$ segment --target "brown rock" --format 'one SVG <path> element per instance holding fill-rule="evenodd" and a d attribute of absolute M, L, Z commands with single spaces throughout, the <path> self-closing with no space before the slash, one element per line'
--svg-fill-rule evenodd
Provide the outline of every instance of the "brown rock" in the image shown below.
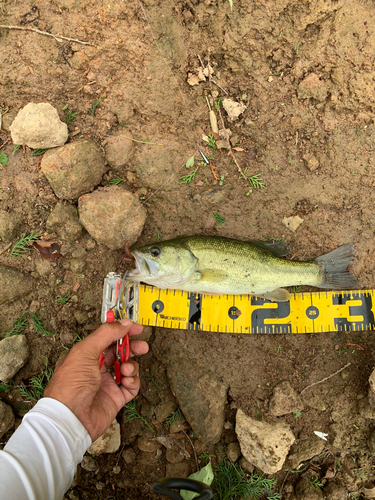
<path fill-rule="evenodd" d="M 129 135 L 129 133 L 125 134 L 119 134 L 111 136 L 107 141 L 105 147 L 105 156 L 107 161 L 113 170 L 118 170 L 126 166 L 132 155 L 134 144 L 132 141 L 124 137 L 123 135 Z"/>
<path fill-rule="evenodd" d="M 1 361 L 0 366 L 0 380 L 6 384 L 10 381 L 13 377 L 24 365 L 30 357 L 29 345 L 25 335 L 14 335 L 0 341 L 0 357 Z"/>
<path fill-rule="evenodd" d="M 278 384 L 275 387 L 269 403 L 269 410 L 271 415 L 278 416 L 282 416 L 295 411 L 302 411 L 304 407 L 300 397 L 288 381 L 283 381 Z"/>
<path fill-rule="evenodd" d="M 136 455 L 135 451 L 131 448 L 126 448 L 122 453 L 122 457 L 127 464 L 134 463 L 136 460 Z"/>
<path fill-rule="evenodd" d="M 151 439 L 148 439 L 144 437 L 139 437 L 137 441 L 137 445 L 140 450 L 148 453 L 155 452 L 158 447 L 160 447 L 159 443 Z"/>
<path fill-rule="evenodd" d="M 239 443 L 235 442 L 231 442 L 227 447 L 226 452 L 228 457 L 232 462 L 236 462 L 241 454 L 241 451 Z"/>
<path fill-rule="evenodd" d="M 295 446 L 292 454 L 289 455 L 289 459 L 293 468 L 297 468 L 300 463 L 306 460 L 308 460 L 321 453 L 324 449 L 326 445 L 326 442 L 317 436 L 314 435 L 305 440 L 299 440 Z"/>
<path fill-rule="evenodd" d="M 16 232 L 22 221 L 22 217 L 19 215 L 12 212 L 8 212 L 0 209 L 0 239 L 5 242 L 10 242 L 13 238 L 15 236 Z"/>
<path fill-rule="evenodd" d="M 33 285 L 32 279 L 27 275 L 23 275 L 18 271 L 10 267 L 6 266 L 0 266 L 0 304 L 6 303 L 11 301 L 20 296 L 27 294 L 31 289 Z"/>
<path fill-rule="evenodd" d="M 0 440 L 4 434 L 15 425 L 15 418 L 11 407 L 5 403 L 1 401 L 0 402 Z"/>
<path fill-rule="evenodd" d="M 317 158 L 313 155 L 309 153 L 304 155 L 303 154 L 303 159 L 305 163 L 305 164 L 310 171 L 315 171 L 318 167 L 319 169 L 320 164 Z"/>
<path fill-rule="evenodd" d="M 311 73 L 299 84 L 298 89 L 298 97 L 301 99 L 309 98 L 313 98 L 319 101 L 325 101 L 327 94 L 327 87 L 325 82 L 321 80 L 315 73 Z"/>
<path fill-rule="evenodd" d="M 174 463 L 167 463 L 166 468 L 166 477 L 173 477 L 186 478 L 190 475 L 191 471 L 190 463 L 186 461 L 182 461 L 184 462 Z"/>
<path fill-rule="evenodd" d="M 115 419 L 111 424 L 104 434 L 97 439 L 90 447 L 87 452 L 92 455 L 99 455 L 103 453 L 113 453 L 117 451 L 120 447 L 121 443 L 120 430 L 120 426 Z"/>
<path fill-rule="evenodd" d="M 46 227 L 51 231 L 55 232 L 61 239 L 68 241 L 76 240 L 81 236 L 83 228 L 79 221 L 75 207 L 71 205 L 65 205 L 61 202 L 58 202 L 46 223 Z"/>

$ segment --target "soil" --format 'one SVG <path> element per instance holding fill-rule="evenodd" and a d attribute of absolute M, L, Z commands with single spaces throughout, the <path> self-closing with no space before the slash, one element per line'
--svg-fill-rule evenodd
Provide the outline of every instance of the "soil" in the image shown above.
<path fill-rule="evenodd" d="M 134 152 L 126 166 L 114 172 L 124 179 L 122 186 L 139 195 L 149 213 L 139 243 L 192 234 L 219 235 L 245 240 L 284 237 L 297 261 L 318 256 L 351 241 L 357 250 L 353 269 L 360 289 L 373 289 L 375 212 L 373 208 L 375 148 L 375 61 L 374 9 L 371 1 L 317 0 L 234 1 L 232 10 L 227 0 L 126 1 L 39 0 L 34 2 L 0 0 L 0 24 L 19 26 L 33 6 L 37 6 L 41 17 L 23 26 L 90 42 L 90 46 L 25 31 L 0 29 L 0 107 L 13 116 L 29 102 L 50 102 L 65 122 L 67 110 L 79 113 L 70 124 L 70 141 L 91 137 L 103 151 L 106 139 L 117 132 L 154 145 L 134 142 Z M 330 445 L 303 473 L 323 477 L 329 465 L 340 459 L 335 480 L 352 492 L 375 480 L 372 456 L 366 443 L 375 428 L 373 421 L 364 419 L 357 411 L 357 401 L 368 394 L 368 377 L 374 365 L 372 332 L 328 333 L 305 335 L 236 335 L 152 329 L 150 353 L 140 361 L 142 386 L 136 407 L 152 418 L 152 402 L 161 400 L 156 386 L 145 379 L 151 375 L 167 391 L 168 383 L 162 361 L 156 357 L 164 343 L 179 342 L 193 354 L 202 353 L 230 388 L 225 420 L 234 423 L 236 407 L 267 420 L 270 391 L 279 381 L 288 379 L 297 392 L 352 362 L 348 369 L 314 388 L 314 394 L 324 402 L 324 411 L 307 406 L 300 416 L 278 417 L 289 424 L 298 440 L 310 436 L 314 430 L 327 432 L 330 424 L 340 422 L 346 434 L 340 445 Z M 0 149 L 9 156 L 9 164 L 0 171 L 0 208 L 23 216 L 21 231 L 46 233 L 44 237 L 62 243 L 62 258 L 44 265 L 36 250 L 19 259 L 7 256 L 6 244 L 0 242 L 0 262 L 35 276 L 35 290 L 0 312 L 1 333 L 9 332 L 15 319 L 33 307 L 49 332 L 70 331 L 82 338 L 99 323 L 103 279 L 108 272 L 129 269 L 120 252 L 95 244 L 86 232 L 78 241 L 64 242 L 47 233 L 45 222 L 58 200 L 39 169 L 39 160 L 27 147 L 14 152 L 9 133 L 1 130 Z M 135 436 L 124 441 L 137 452 L 137 461 L 128 466 L 118 453 L 96 457 L 100 468 L 95 472 L 80 469 L 77 483 L 66 498 L 156 498 L 149 490 L 153 481 L 166 475 L 165 450 L 156 462 L 138 452 L 135 438 L 148 432 L 127 423 Z M 214 77 L 230 98 L 248 107 L 236 122 L 229 123 L 224 109 L 220 108 L 238 151 L 234 152 L 238 165 L 250 175 L 259 175 L 267 189 L 250 188 L 225 148 L 213 153 L 201 138 L 211 131 L 205 96 L 226 97 L 222 90 L 207 80 L 191 87 L 187 82 L 189 73 L 197 74 L 201 66 L 198 57 L 214 67 Z M 46 355 L 52 367 L 66 351 L 59 335 L 44 338 L 30 326 L 27 333 L 33 356 L 15 378 L 16 384 L 42 369 Z M 192 183 L 185 185 L 175 182 L 188 172 L 184 162 L 196 152 L 197 145 L 212 158 L 220 181 L 214 179 L 209 167 L 201 164 Z M 275 491 L 282 491 L 283 498 L 290 498 L 298 475 L 286 473 L 287 464 L 278 475 Z M 234 429 L 225 429 L 218 445 L 196 450 L 212 454 L 214 465 L 229 442 L 235 441 Z M 294 234 L 282 224 L 282 218 L 297 215 L 304 220 Z M 75 273 L 69 264 L 72 257 L 84 260 L 84 268 Z M 84 325 L 77 322 L 74 312 L 86 312 L 88 320 Z M 93 116 L 87 111 L 97 99 L 103 99 Z M 66 305 L 55 301 L 75 288 Z M 213 210 L 226 220 L 216 226 Z M 111 170 L 102 179 L 105 187 L 114 174 Z M 126 233 L 127 220 L 119 231 Z M 197 468 L 193 457 L 189 469 Z M 342 352 L 348 342 L 355 345 Z"/>

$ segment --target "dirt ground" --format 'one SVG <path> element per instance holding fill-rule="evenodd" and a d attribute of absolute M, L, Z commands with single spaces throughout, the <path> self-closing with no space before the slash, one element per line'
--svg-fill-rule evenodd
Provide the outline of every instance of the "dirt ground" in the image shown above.
<path fill-rule="evenodd" d="M 369 1 L 319 0 L 234 0 L 232 11 L 227 0 L 126 1 L 122 0 L 56 0 L 20 1 L 0 0 L 0 24 L 33 28 L 91 43 L 86 45 L 25 31 L 0 29 L 0 107 L 13 116 L 29 102 L 50 102 L 65 121 L 67 109 L 79 113 L 72 123 L 70 141 L 89 137 L 102 147 L 106 137 L 120 130 L 136 139 L 154 144 L 135 143 L 134 153 L 126 168 L 116 173 L 124 179 L 123 186 L 146 199 L 147 219 L 139 243 L 155 242 L 159 232 L 163 239 L 191 234 L 218 235 L 241 239 L 285 238 L 297 261 L 318 256 L 351 241 L 357 250 L 353 269 L 360 289 L 374 289 L 375 164 L 375 44 L 373 3 Z M 141 379 L 151 372 L 159 384 L 168 387 L 162 362 L 156 356 L 164 342 L 179 342 L 193 354 L 202 353 L 230 387 L 226 420 L 233 423 L 237 407 L 256 418 L 258 410 L 267 420 L 267 401 L 273 386 L 287 379 L 297 391 L 351 363 L 344 378 L 341 374 L 316 387 L 314 394 L 324 402 L 324 412 L 307 406 L 299 418 L 282 417 L 300 440 L 315 430 L 327 431 L 329 425 L 338 421 L 347 429 L 345 447 L 328 450 L 307 472 L 323 477 L 329 464 L 341 455 L 344 465 L 335 478 L 353 492 L 374 481 L 373 460 L 366 443 L 375 425 L 358 414 L 357 402 L 368 393 L 368 377 L 374 365 L 372 332 L 248 336 L 153 329 L 150 352 L 141 362 Z M 37 279 L 34 292 L 0 312 L 1 334 L 10 330 L 14 320 L 33 305 L 48 330 L 55 332 L 69 329 L 81 337 L 87 335 L 91 326 L 99 324 L 103 278 L 110 271 L 121 272 L 131 267 L 122 260 L 122 253 L 99 245 L 87 249 L 88 233 L 77 241 L 64 243 L 63 257 L 46 270 L 35 251 L 20 259 L 7 257 L 4 243 L 0 242 L 0 262 L 30 273 Z M 0 147 L 9 157 L 9 164 L 0 171 L 0 208 L 22 215 L 22 231 L 46 232 L 45 223 L 57 200 L 29 148 L 15 152 L 8 133 L 0 131 Z M 152 481 L 165 475 L 165 455 L 156 463 L 136 462 L 129 467 L 121 460 L 120 452 L 98 457 L 99 473 L 82 470 L 72 498 L 156 498 L 149 492 Z M 224 99 L 223 91 L 207 80 L 191 87 L 187 82 L 188 74 L 200 71 L 199 57 L 214 67 L 214 78 L 232 98 L 248 107 L 238 120 L 230 124 L 222 108 L 222 114 L 232 132 L 237 162 L 250 175 L 260 174 L 266 189 L 249 189 L 225 148 L 212 153 L 201 137 L 211 131 L 205 97 L 215 92 Z M 41 337 L 31 326 L 27 332 L 34 356 L 15 378 L 17 383 L 43 368 L 45 354 L 53 366 L 64 350 L 61 339 Z M 197 145 L 213 157 L 220 183 L 206 166 L 202 164 L 189 186 L 176 183 L 186 173 L 185 160 L 196 152 Z M 284 468 L 278 475 L 276 490 L 289 499 L 298 474 L 287 474 Z M 79 277 L 69 267 L 69 257 L 76 249 L 84 249 L 86 264 Z M 214 454 L 213 463 L 233 437 L 233 430 L 225 430 L 220 444 L 202 451 Z M 152 385 L 144 381 L 137 404 L 147 413 Z M 282 224 L 282 218 L 298 214 L 304 221 L 294 234 Z M 55 302 L 78 282 L 80 286 L 66 305 Z M 85 311 L 89 324 L 78 324 L 73 312 Z M 103 99 L 93 118 L 88 111 L 95 99 Z M 227 220 L 216 226 L 213 210 Z M 34 22 L 20 23 L 32 18 L 37 7 L 40 15 Z M 114 173 L 106 173 L 101 184 L 105 186 Z M 122 469 L 120 476 L 112 471 L 118 463 Z M 341 352 L 347 342 L 357 345 Z"/>

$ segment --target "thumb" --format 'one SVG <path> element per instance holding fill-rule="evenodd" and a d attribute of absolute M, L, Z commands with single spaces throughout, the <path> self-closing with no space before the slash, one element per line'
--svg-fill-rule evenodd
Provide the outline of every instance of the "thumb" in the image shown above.
<path fill-rule="evenodd" d="M 83 345 L 85 352 L 98 358 L 102 351 L 118 340 L 122 339 L 130 330 L 134 322 L 127 318 L 113 323 L 104 323 L 95 331 L 78 344 L 79 346 Z"/>

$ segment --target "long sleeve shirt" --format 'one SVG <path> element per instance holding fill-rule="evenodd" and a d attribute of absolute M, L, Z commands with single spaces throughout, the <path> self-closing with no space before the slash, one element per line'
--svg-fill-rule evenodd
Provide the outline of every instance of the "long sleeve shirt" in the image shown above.
<path fill-rule="evenodd" d="M 21 424 L 0 453 L 0 500 L 61 500 L 71 484 L 78 464 L 82 461 L 83 456 L 91 444 L 91 438 L 82 424 L 72 412 L 64 405 L 56 400 L 49 398 L 43 398 L 25 415 Z"/>

